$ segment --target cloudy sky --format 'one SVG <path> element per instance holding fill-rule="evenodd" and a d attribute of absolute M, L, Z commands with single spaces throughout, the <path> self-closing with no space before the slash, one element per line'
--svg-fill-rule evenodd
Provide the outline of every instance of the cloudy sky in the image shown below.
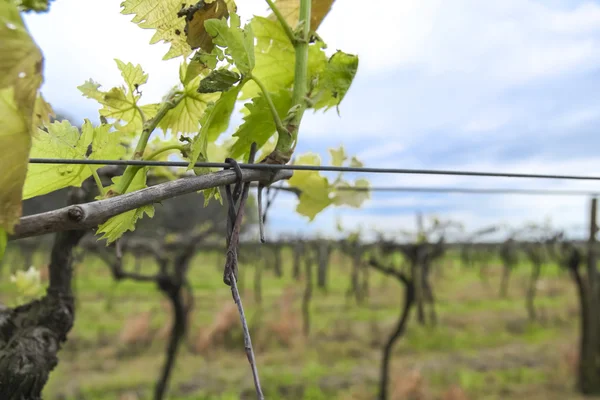
<path fill-rule="evenodd" d="M 600 175 L 599 131 L 600 113 L 600 3 L 594 1 L 560 0 L 369 0 L 338 0 L 319 31 L 332 52 L 335 48 L 360 55 L 358 76 L 341 106 L 341 118 L 334 111 L 324 114 L 308 114 L 303 120 L 297 152 L 311 151 L 321 153 L 328 164 L 327 148 L 344 145 L 348 153 L 358 155 L 367 166 Z M 49 14 L 27 16 L 26 22 L 46 57 L 44 93 L 56 110 L 61 110 L 79 122 L 85 117 L 97 121 L 97 104 L 82 97 L 75 87 L 91 77 L 108 88 L 121 83 L 113 58 L 141 64 L 151 77 L 143 93 L 146 101 L 156 101 L 176 82 L 179 60 L 161 61 L 167 45 L 148 45 L 152 31 L 143 30 L 130 22 L 131 16 L 120 15 L 120 0 L 55 0 Z M 327 209 L 311 223 L 293 212 L 297 201 L 290 195 L 281 193 L 271 214 L 269 231 L 333 234 L 337 217 L 345 227 L 393 231 L 415 227 L 415 211 L 461 221 L 469 230 L 495 223 L 521 224 L 546 220 L 578 237 L 585 233 L 588 198 L 547 196 L 377 193 L 359 210 L 347 208 Z M 577 189 L 599 189 L 598 183 L 565 181 L 406 175 L 367 175 L 373 186 L 429 186 Z M 237 0 L 239 12 L 243 17 L 267 14 L 263 0 Z"/>

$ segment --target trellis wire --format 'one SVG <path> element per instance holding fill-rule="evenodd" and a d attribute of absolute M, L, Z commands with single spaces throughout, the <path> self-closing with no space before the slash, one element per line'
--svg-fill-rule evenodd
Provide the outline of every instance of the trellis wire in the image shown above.
<path fill-rule="evenodd" d="M 328 166 L 300 165 L 249 164 L 239 163 L 240 167 L 246 169 L 287 170 L 343 172 L 370 173 L 407 174 L 434 175 L 472 176 L 493 177 L 548 179 L 587 180 L 600 180 L 600 176 L 563 175 L 557 174 L 541 174 L 473 171 L 420 169 L 390 168 Z M 159 161 L 137 160 L 103 160 L 36 158 L 30 158 L 29 163 L 36 164 L 110 165 L 117 165 L 179 167 L 188 167 L 190 163 L 183 161 Z M 220 168 L 230 167 L 228 163 L 209 162 L 198 162 L 193 165 L 197 167 Z"/>
<path fill-rule="evenodd" d="M 410 187 L 406 186 L 390 187 L 361 187 L 341 186 L 334 189 L 338 190 L 347 191 L 372 192 L 408 192 L 441 193 L 487 194 L 496 194 L 541 195 L 574 196 L 600 196 L 600 191 L 568 190 L 536 189 L 493 188 L 475 188 L 453 187 Z M 272 190 L 281 190 L 277 187 L 273 187 Z"/>

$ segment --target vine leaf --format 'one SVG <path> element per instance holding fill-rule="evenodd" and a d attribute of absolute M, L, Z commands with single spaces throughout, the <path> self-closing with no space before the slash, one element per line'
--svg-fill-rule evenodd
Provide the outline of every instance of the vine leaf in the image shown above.
<path fill-rule="evenodd" d="M 26 174 L 34 120 L 33 115 L 38 90 L 42 82 L 43 57 L 40 50 L 30 36 L 24 25 L 15 1 L 2 1 L 0 7 L 0 148 L 5 149 L 0 161 L 0 228 L 12 234 L 14 225 L 18 222 L 22 212 L 22 192 Z"/>
<path fill-rule="evenodd" d="M 125 147 L 121 143 L 120 135 L 116 132 L 109 132 L 112 126 L 109 124 L 105 124 L 95 127 L 86 118 L 82 127 L 82 137 L 85 137 L 87 142 L 91 138 L 92 153 L 87 156 L 88 159 L 95 160 L 105 160 L 103 159 L 116 160 L 120 159 L 125 155 L 126 151 Z M 100 165 L 91 165 L 87 167 L 94 171 L 95 171 L 101 167 Z"/>
<path fill-rule="evenodd" d="M 205 78 L 200 81 L 200 85 L 198 89 L 198 93 L 206 93 L 223 92 L 228 90 L 234 85 L 240 81 L 241 77 L 237 72 L 224 69 L 218 69 L 210 72 Z"/>
<path fill-rule="evenodd" d="M 30 153 L 31 157 L 46 157 L 72 159 L 83 159 L 91 140 L 88 136 L 80 136 L 79 130 L 66 120 L 59 122 L 55 122 L 47 126 L 47 131 L 40 129 L 34 137 Z M 91 171 L 83 165 L 41 164 L 31 164 L 27 170 L 27 175 L 23 191 L 23 199 L 39 196 L 69 186 L 80 186 L 83 181 L 91 175 Z"/>
<path fill-rule="evenodd" d="M 212 52 L 208 53 L 201 50 L 197 51 L 191 58 L 188 63 L 184 61 L 180 67 L 180 80 L 183 85 L 187 85 L 192 80 L 200 75 L 205 76 L 217 67 L 217 62 L 225 58 L 219 48 L 214 48 Z"/>
<path fill-rule="evenodd" d="M 215 19 L 227 18 L 229 15 L 228 7 L 224 0 L 213 0 L 212 2 L 204 1 L 199 2 L 187 8 L 181 9 L 178 13 L 178 17 L 185 17 L 185 25 L 184 32 L 187 38 L 186 40 L 192 49 L 200 48 L 207 52 L 211 52 L 214 46 L 213 39 L 207 32 L 205 25 L 206 20 Z"/>
<path fill-rule="evenodd" d="M 300 170 L 294 171 L 294 175 L 289 180 L 290 186 L 300 190 L 299 202 L 296 211 L 300 214 L 306 216 L 312 221 L 316 215 L 330 205 L 337 206 L 347 206 L 358 208 L 370 197 L 368 189 L 369 185 L 369 181 L 361 178 L 352 183 L 343 180 L 343 173 L 339 174 L 332 184 L 328 178 L 323 176 L 317 171 L 306 171 Z M 331 157 L 331 164 L 335 166 L 343 166 L 349 160 L 342 145 L 339 149 L 329 149 Z M 321 162 L 319 156 L 313 153 L 309 153 L 299 156 L 294 162 L 294 164 L 319 166 Z M 355 157 L 351 157 L 350 165 L 361 162 Z M 364 189 L 362 190 L 348 190 L 348 188 Z M 343 188 L 341 191 L 336 188 Z"/>
<path fill-rule="evenodd" d="M 191 149 L 190 162 L 188 170 L 193 168 L 195 175 L 202 175 L 210 172 L 215 169 L 204 167 L 193 167 L 196 162 L 216 161 L 217 159 L 213 157 L 209 157 L 209 144 L 214 142 L 222 132 L 227 129 L 231 113 L 241 86 L 239 85 L 222 94 L 217 103 L 210 103 L 200 122 L 202 126 L 199 133 L 194 138 L 191 144 Z M 206 206 L 212 197 L 216 197 L 221 203 L 222 201 L 218 188 L 212 188 L 203 191 Z"/>
<path fill-rule="evenodd" d="M 206 131 L 207 133 L 207 138 L 209 143 L 217 140 L 220 135 L 228 129 L 231 116 L 233 112 L 237 98 L 242 87 L 239 83 L 236 87 L 232 88 L 227 91 L 222 93 L 219 99 L 216 103 L 213 110 L 212 109 L 211 121 Z"/>
<path fill-rule="evenodd" d="M 170 129 L 173 133 L 194 133 L 199 131 L 199 122 L 206 110 L 208 103 L 216 101 L 221 94 L 215 93 L 210 93 L 206 94 L 198 93 L 197 89 L 203 76 L 199 75 L 184 85 L 182 99 L 175 108 L 169 110 L 165 116 L 160 122 L 158 126 L 165 132 Z"/>
<path fill-rule="evenodd" d="M 233 136 L 238 140 L 231 146 L 230 155 L 233 158 L 247 157 L 252 142 L 256 142 L 259 149 L 271 138 L 276 131 L 276 126 L 270 109 L 266 100 L 261 93 L 257 97 L 253 98 L 251 102 L 244 104 L 249 113 L 244 118 L 244 122 L 238 129 Z M 284 89 L 271 96 L 276 109 L 279 115 L 285 115 L 291 106 L 291 91 Z"/>
<path fill-rule="evenodd" d="M 154 205 L 147 205 L 142 207 L 123 213 L 111 218 L 99 226 L 96 234 L 103 234 L 101 239 L 107 239 L 107 245 L 113 242 L 122 236 L 127 231 L 134 231 L 137 220 L 143 218 L 146 213 L 151 219 L 154 215 Z M 146 167 L 140 169 L 136 174 L 128 188 L 126 193 L 128 193 L 143 189 L 147 187 L 146 183 L 147 173 L 150 168 Z M 122 177 L 118 176 L 113 179 L 113 185 L 108 188 L 109 192 L 115 186 Z"/>
<path fill-rule="evenodd" d="M 331 155 L 332 165 L 338 167 L 342 166 L 342 165 L 347 159 L 343 145 L 342 147 L 341 145 L 339 149 L 329 149 L 330 155 Z"/>
<path fill-rule="evenodd" d="M 25 11 L 45 12 L 49 10 L 51 0 L 19 0 L 16 2 L 19 7 Z"/>
<path fill-rule="evenodd" d="M 13 227 L 18 221 L 22 211 L 21 204 L 23 185 L 27 171 L 28 155 L 31 144 L 31 138 L 30 127 L 14 101 L 14 87 L 0 89 L 0 144 L 1 148 L 10 150 L 4 151 L 0 161 L 0 203 L 0 229 L 5 229 L 8 233 L 13 233 Z"/>
<path fill-rule="evenodd" d="M 95 100 L 103 106 L 99 111 L 101 116 L 115 120 L 114 127 L 123 134 L 135 134 L 141 132 L 143 125 L 143 120 L 137 105 L 141 95 L 137 94 L 139 87 L 147 82 L 148 75 L 144 73 L 140 65 L 126 64 L 119 60 L 115 60 L 127 87 L 115 87 L 106 92 L 98 89 L 102 86 L 91 79 L 77 87 L 85 97 Z M 158 104 L 152 104 L 139 107 L 146 117 L 150 118 L 155 114 L 159 106 Z"/>
<path fill-rule="evenodd" d="M 293 46 L 279 22 L 270 20 L 267 18 L 255 16 L 251 22 L 252 29 L 257 40 L 254 50 L 255 54 L 255 65 L 252 74 L 262 81 L 268 92 L 277 92 L 284 88 L 291 88 L 294 81 L 295 51 Z M 309 45 L 308 73 L 311 78 L 315 76 L 326 66 L 327 57 L 322 48 L 322 42 Z M 243 88 L 241 99 L 256 97 L 260 90 L 252 80 Z"/>
<path fill-rule="evenodd" d="M 350 167 L 360 168 L 364 166 L 364 165 L 359 159 L 354 156 L 353 156 L 349 164 Z"/>
<path fill-rule="evenodd" d="M 8 237 L 6 231 L 6 230 L 1 227 L 0 228 L 0 260 L 2 260 L 4 256 L 6 250 Z"/>
<path fill-rule="evenodd" d="M 337 206 L 341 206 L 346 205 L 355 208 L 360 208 L 364 201 L 368 200 L 370 196 L 368 191 L 342 190 L 333 190 L 333 203 Z M 369 186 L 369 181 L 363 178 L 359 179 L 352 185 L 347 182 L 337 183 L 336 188 L 344 187 L 345 188 L 360 188 L 367 189 Z"/>
<path fill-rule="evenodd" d="M 301 190 L 299 201 L 296 211 L 300 214 L 308 217 L 311 222 L 317 214 L 333 203 L 330 197 L 331 188 L 327 178 L 320 175 L 319 171 L 294 171 L 294 175 L 289 180 L 290 186 L 295 187 Z M 321 164 L 319 156 L 313 153 L 308 153 L 303 155 L 298 156 L 293 164 L 306 165 L 313 165 L 318 166 Z"/>
<path fill-rule="evenodd" d="M 37 97 L 34 105 L 33 118 L 33 128 L 40 127 L 51 122 L 51 118 L 56 117 L 56 116 L 50 104 L 46 102 L 40 92 Z"/>
<path fill-rule="evenodd" d="M 310 29 L 316 32 L 318 28 L 323 20 L 329 12 L 335 0 L 312 0 L 311 5 L 311 25 Z M 298 22 L 299 15 L 300 1 L 296 0 L 277 0 L 275 4 L 288 24 L 295 27 Z M 275 14 L 269 15 L 269 19 L 275 21 L 276 19 Z"/>
<path fill-rule="evenodd" d="M 111 125 L 102 125 L 94 128 L 89 120 L 85 120 L 80 134 L 78 128 L 71 125 L 68 120 L 47 124 L 47 130 L 39 129 L 33 140 L 31 151 L 31 157 L 44 157 L 74 159 L 119 159 L 126 150 L 121 146 L 118 132 L 109 132 Z M 23 200 L 45 194 L 70 186 L 80 187 L 82 182 L 101 166 L 93 166 L 58 164 L 33 164 L 28 167 L 23 192 Z M 94 150 L 89 157 L 85 157 L 91 144 Z"/>
<path fill-rule="evenodd" d="M 24 25 L 17 8 L 10 2 L 0 2 L 0 89 L 14 87 L 13 93 L 16 106 L 22 111 L 30 122 L 38 90 L 43 80 L 42 76 L 43 58 L 40 50 L 30 36 Z"/>
<path fill-rule="evenodd" d="M 340 104 L 352 84 L 358 68 L 358 56 L 338 51 L 332 55 L 332 56 L 318 78 L 318 82 L 316 86 L 313 90 L 312 98 L 314 102 L 313 108 L 317 110 L 322 108 L 329 109 Z"/>
<path fill-rule="evenodd" d="M 240 17 L 235 13 L 230 14 L 230 26 L 228 26 L 226 19 L 212 19 L 205 22 L 206 31 L 212 36 L 214 44 L 224 49 L 225 54 L 230 56 L 238 70 L 244 75 L 248 75 L 253 69 L 255 64 L 254 45 L 254 36 L 251 24 L 245 25 L 243 29 L 240 26 Z"/>
<path fill-rule="evenodd" d="M 124 0 L 121 4 L 122 8 L 121 13 L 125 15 L 134 15 L 132 22 L 136 23 L 140 28 L 156 30 L 150 41 L 150 45 L 162 41 L 170 44 L 170 48 L 163 58 L 165 60 L 175 58 L 181 56 L 187 57 L 191 54 L 192 50 L 190 46 L 187 42 L 184 34 L 185 24 L 185 19 L 179 17 L 178 13 L 181 9 L 182 4 L 181 0 Z"/>

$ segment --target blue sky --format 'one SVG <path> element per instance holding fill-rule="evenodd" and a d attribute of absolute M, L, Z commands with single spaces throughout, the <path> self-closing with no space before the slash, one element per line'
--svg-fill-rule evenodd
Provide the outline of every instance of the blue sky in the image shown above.
<path fill-rule="evenodd" d="M 599 135 L 600 103 L 597 99 L 600 87 L 600 3 L 593 1 L 521 0 L 484 1 L 478 0 L 369 0 L 338 0 L 319 31 L 331 50 L 340 49 L 360 55 L 358 76 L 341 106 L 341 118 L 334 111 L 324 114 L 308 114 L 302 122 L 298 152 L 319 152 L 328 163 L 327 148 L 344 144 L 348 153 L 358 155 L 367 165 L 377 167 L 469 169 L 501 171 L 600 175 Z M 97 104 L 81 96 L 75 87 L 90 77 L 108 87 L 121 83 L 113 58 L 141 64 L 151 77 L 143 95 L 148 102 L 158 100 L 177 80 L 178 60 L 161 61 L 166 45 L 148 45 L 152 33 L 130 23 L 131 16 L 119 15 L 119 0 L 56 0 L 49 14 L 27 16 L 27 24 L 46 57 L 46 80 L 42 90 L 57 110 L 64 110 L 78 122 L 87 117 L 97 121 Z M 393 231 L 415 227 L 415 211 L 461 221 L 470 230 L 492 223 L 521 224 L 551 218 L 553 224 L 579 236 L 585 233 L 587 198 L 390 193 L 375 193 L 362 209 L 327 209 L 311 223 L 294 213 L 296 199 L 281 193 L 270 217 L 269 231 L 334 234 L 336 217 L 341 219 L 345 227 Z M 598 189 L 598 183 L 471 178 L 465 177 L 368 175 L 373 185 L 448 186 L 529 188 Z M 240 15 L 267 14 L 263 0 L 239 0 Z"/>

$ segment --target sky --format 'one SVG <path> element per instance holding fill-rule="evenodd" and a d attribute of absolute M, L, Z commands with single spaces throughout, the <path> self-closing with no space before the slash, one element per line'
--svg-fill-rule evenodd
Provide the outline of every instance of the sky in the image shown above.
<path fill-rule="evenodd" d="M 512 0 L 492 1 L 470 0 L 338 0 L 318 31 L 332 52 L 338 49 L 359 55 L 359 68 L 355 80 L 340 107 L 340 116 L 334 111 L 306 114 L 301 125 L 297 153 L 316 152 L 329 164 L 328 149 L 344 145 L 348 154 L 356 155 L 368 166 L 559 174 L 600 175 L 599 133 L 600 105 L 596 97 L 600 89 L 600 2 L 571 0 Z M 122 84 L 113 58 L 141 65 L 151 78 L 143 91 L 146 102 L 157 101 L 177 82 L 180 59 L 161 61 L 169 46 L 162 44 L 149 45 L 153 31 L 141 29 L 120 13 L 120 0 L 55 0 L 48 14 L 28 15 L 25 22 L 45 56 L 43 94 L 56 109 L 78 123 L 86 117 L 98 122 L 96 102 L 83 98 L 76 87 L 91 77 L 106 88 Z M 408 193 L 377 193 L 358 210 L 347 207 L 327 208 L 311 222 L 294 212 L 298 200 L 288 193 L 280 193 L 269 215 L 267 234 L 336 235 L 336 221 L 340 220 L 344 229 L 391 233 L 416 228 L 416 213 L 459 221 L 468 232 L 492 224 L 507 224 L 514 227 L 550 220 L 553 226 L 579 238 L 586 234 L 590 200 L 584 197 Z M 440 176 L 366 174 L 372 186 L 444 186 L 477 188 L 600 189 L 598 182 Z M 269 13 L 263 0 L 238 0 L 238 13 L 244 18 Z"/>

